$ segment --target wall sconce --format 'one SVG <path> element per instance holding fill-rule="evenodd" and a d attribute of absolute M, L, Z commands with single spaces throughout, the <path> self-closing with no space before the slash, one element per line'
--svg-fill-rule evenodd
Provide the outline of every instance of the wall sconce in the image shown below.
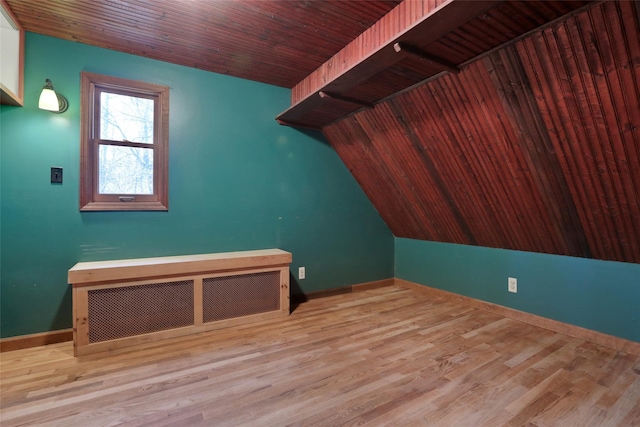
<path fill-rule="evenodd" d="M 40 109 L 48 110 L 57 114 L 65 112 L 68 108 L 68 103 L 67 99 L 63 96 L 56 93 L 50 79 L 46 79 L 46 84 L 43 88 L 40 96 L 38 105 Z"/>

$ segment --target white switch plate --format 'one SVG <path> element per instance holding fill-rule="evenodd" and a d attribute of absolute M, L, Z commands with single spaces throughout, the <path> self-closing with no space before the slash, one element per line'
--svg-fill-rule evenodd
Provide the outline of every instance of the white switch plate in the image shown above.
<path fill-rule="evenodd" d="M 517 279 L 512 277 L 509 277 L 508 280 L 508 291 L 513 293 L 517 293 Z"/>
<path fill-rule="evenodd" d="M 300 280 L 305 279 L 306 275 L 305 267 L 299 267 L 298 273 L 298 277 Z"/>

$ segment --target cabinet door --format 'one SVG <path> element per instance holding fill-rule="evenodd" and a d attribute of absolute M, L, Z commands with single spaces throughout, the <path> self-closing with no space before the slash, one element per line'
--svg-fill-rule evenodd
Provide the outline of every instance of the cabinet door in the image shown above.
<path fill-rule="evenodd" d="M 22 106 L 23 102 L 24 82 L 23 83 L 24 67 L 24 31 L 5 1 L 0 0 L 0 4 L 1 8 L 0 13 L 0 55 L 2 59 L 0 62 L 0 102 L 3 104 Z"/>

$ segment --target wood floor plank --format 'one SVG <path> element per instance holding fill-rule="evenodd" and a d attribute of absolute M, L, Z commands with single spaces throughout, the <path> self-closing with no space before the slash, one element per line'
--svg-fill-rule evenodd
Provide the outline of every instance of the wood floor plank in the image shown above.
<path fill-rule="evenodd" d="M 363 425 L 384 426 L 640 426 L 640 357 L 527 324 L 455 302 L 405 288 L 386 287 L 316 299 L 298 305 L 289 317 L 74 358 L 71 342 L 0 353 L 0 424 L 4 427 L 32 425 L 45 426 L 284 426 L 288 425 L 323 426 Z"/>

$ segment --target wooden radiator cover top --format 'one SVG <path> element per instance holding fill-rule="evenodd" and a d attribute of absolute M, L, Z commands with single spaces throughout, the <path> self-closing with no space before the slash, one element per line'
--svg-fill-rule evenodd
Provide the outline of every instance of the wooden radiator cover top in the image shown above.
<path fill-rule="evenodd" d="M 78 263 L 68 271 L 68 283 L 78 286 L 135 278 L 140 279 L 192 274 L 214 271 L 220 272 L 245 269 L 258 268 L 265 266 L 289 265 L 292 261 L 292 253 L 277 249 L 258 250 L 207 254 L 130 259 L 107 261 L 85 262 Z"/>

